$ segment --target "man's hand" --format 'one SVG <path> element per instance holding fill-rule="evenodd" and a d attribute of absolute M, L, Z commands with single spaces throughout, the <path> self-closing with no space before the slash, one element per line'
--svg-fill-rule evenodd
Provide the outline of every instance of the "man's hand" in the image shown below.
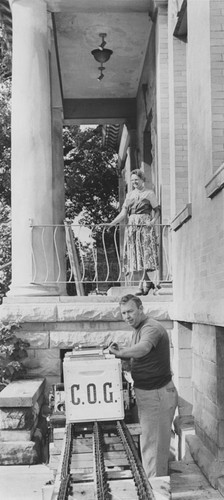
<path fill-rule="evenodd" d="M 116 357 L 120 357 L 118 355 L 119 351 L 119 347 L 117 343 L 116 342 L 112 342 L 114 343 L 110 344 L 109 349 L 109 351 L 112 355 L 113 353 Z"/>

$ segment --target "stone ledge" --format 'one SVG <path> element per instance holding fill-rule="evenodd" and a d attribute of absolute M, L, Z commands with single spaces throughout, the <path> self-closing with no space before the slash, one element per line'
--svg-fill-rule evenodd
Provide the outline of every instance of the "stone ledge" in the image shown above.
<path fill-rule="evenodd" d="M 1 309 L 8 305 L 31 304 L 29 305 L 36 306 L 42 304 L 48 304 L 56 306 L 59 304 L 71 304 L 76 305 L 81 303 L 86 305 L 90 304 L 117 303 L 118 305 L 120 298 L 120 292 L 118 291 L 118 294 L 111 293 L 111 291 L 109 295 L 96 295 L 94 294 L 86 296 L 69 296 L 65 295 L 57 296 L 48 296 L 44 297 L 40 296 L 16 296 L 4 297 L 2 302 Z M 142 302 L 156 301 L 156 302 L 165 300 L 166 301 L 170 301 L 169 297 L 163 299 L 159 294 L 154 296 L 154 295 L 150 293 L 146 296 L 141 297 Z M 129 293 L 134 294 L 138 287 L 131 286 L 122 288 L 126 290 L 122 295 Z M 112 287 L 117 290 L 123 287 Z M 166 288 L 164 284 L 164 289 Z"/>
<path fill-rule="evenodd" d="M 206 194 L 208 198 L 213 198 L 220 190 L 224 188 L 224 162 L 216 171 L 212 176 L 205 186 Z"/>
<path fill-rule="evenodd" d="M 223 298 L 221 297 L 214 300 L 195 300 L 194 302 L 189 300 L 179 303 L 177 296 L 174 301 L 172 311 L 170 316 L 173 321 L 176 321 L 202 324 L 219 326 L 223 327 L 224 321 L 224 317 Z"/>
<path fill-rule="evenodd" d="M 24 297 L 24 302 L 17 301 L 17 297 L 13 297 L 14 301 L 3 303 L 0 307 L 0 320 L 10 322 L 16 321 L 20 323 L 23 322 L 33 322 L 37 321 L 48 322 L 52 322 L 57 321 L 57 309 L 55 304 L 50 302 L 46 303 L 42 303 L 37 301 L 35 296 L 32 301 L 25 300 L 28 298 Z"/>
<path fill-rule="evenodd" d="M 218 482 L 219 478 L 223 477 L 224 471 L 224 467 L 223 462 L 219 461 L 203 444 L 201 440 L 197 436 L 191 435 L 186 436 L 186 441 L 189 447 L 190 452 L 194 460 L 201 470 L 212 486 L 217 489 L 218 487 Z"/>
<path fill-rule="evenodd" d="M 171 222 L 171 226 L 172 230 L 176 231 L 186 222 L 192 217 L 192 204 L 190 203 L 188 203 L 174 218 Z"/>
<path fill-rule="evenodd" d="M 81 303 L 75 307 L 68 304 L 58 305 L 57 309 L 58 311 L 58 321 L 116 321 L 121 321 L 122 319 L 119 305 L 105 303 L 94 305 Z M 143 302 L 144 308 L 145 313 L 150 313 L 154 318 L 158 320 L 165 320 L 170 319 L 169 312 L 169 305 L 172 305 L 172 303 L 166 302 Z"/>
<path fill-rule="evenodd" d="M 20 380 L 12 382 L 3 389 L 0 394 L 0 408 L 13 407 L 33 407 L 40 395 L 44 391 L 44 387 L 45 379 L 32 379 L 30 380 Z"/>
<path fill-rule="evenodd" d="M 17 298 L 14 298 L 14 303 L 5 303 L 0 306 L 0 320 L 10 322 L 16 321 L 20 323 L 56 323 L 66 322 L 105 321 L 118 322 L 122 320 L 119 307 L 118 298 L 114 301 L 110 299 L 106 301 L 101 298 L 101 302 L 95 302 L 86 297 L 87 300 L 81 300 L 70 302 L 46 303 L 34 303 L 16 302 Z M 154 301 L 144 296 L 142 301 L 145 313 L 150 313 L 154 318 L 161 321 L 170 319 L 170 311 L 172 308 L 172 301 L 168 300 L 160 300 L 160 296 L 156 296 Z"/>
<path fill-rule="evenodd" d="M 142 301 L 145 305 L 145 302 L 168 302 L 172 301 L 172 285 L 170 286 L 164 286 L 161 283 L 161 287 L 155 295 L 151 289 L 147 296 L 142 296 L 140 297 Z M 123 295 L 131 294 L 135 295 L 135 293 L 139 291 L 139 287 L 137 286 L 115 286 L 110 288 L 109 287 L 107 294 L 108 297 L 116 297 L 119 301 Z"/>

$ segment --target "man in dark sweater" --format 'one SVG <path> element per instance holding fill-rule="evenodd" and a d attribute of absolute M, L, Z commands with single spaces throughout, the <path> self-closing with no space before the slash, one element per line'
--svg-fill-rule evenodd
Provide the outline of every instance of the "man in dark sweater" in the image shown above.
<path fill-rule="evenodd" d="M 144 314 L 142 302 L 138 296 L 129 294 L 121 298 L 120 305 L 122 317 L 134 330 L 130 346 L 121 348 L 116 344 L 110 345 L 110 352 L 120 359 L 130 359 L 131 363 L 131 373 L 133 380 L 140 424 L 142 431 L 140 442 L 143 467 L 148 478 L 155 476 L 166 476 L 168 473 L 168 464 L 171 434 L 171 428 L 174 415 L 177 404 L 177 392 L 172 380 L 172 375 L 170 365 L 170 350 L 168 333 L 165 329 L 159 322 L 148 317 Z"/>

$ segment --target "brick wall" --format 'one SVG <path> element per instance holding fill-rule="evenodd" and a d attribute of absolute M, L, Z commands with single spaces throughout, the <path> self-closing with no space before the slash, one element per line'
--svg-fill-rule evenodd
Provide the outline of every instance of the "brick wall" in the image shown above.
<path fill-rule="evenodd" d="M 224 295 L 224 263 L 223 259 L 224 251 L 224 193 L 222 189 L 211 199 L 207 197 L 205 186 L 213 172 L 214 164 L 214 138 L 219 136 L 212 125 L 217 122 L 214 113 L 211 79 L 212 30 L 210 38 L 210 28 L 214 20 L 210 20 L 211 10 L 219 2 L 210 2 L 210 0 L 188 0 L 188 33 L 187 56 L 187 99 L 188 121 L 188 153 L 189 181 L 191 186 L 192 218 L 180 227 L 173 235 L 173 266 L 175 309 L 175 319 L 193 322 L 199 322 L 222 325 L 224 321 L 223 301 Z"/>
<path fill-rule="evenodd" d="M 188 193 L 188 147 L 187 124 L 187 92 L 186 69 L 186 43 L 174 38 L 173 40 L 174 60 L 174 100 L 175 140 L 175 196 L 176 214 L 188 203 L 189 196 Z"/>
<path fill-rule="evenodd" d="M 170 193 L 170 153 L 169 130 L 169 95 L 168 72 L 168 16 L 167 7 L 163 6 L 158 8 L 156 40 L 156 55 L 157 59 L 156 76 L 157 102 L 157 122 L 158 144 L 158 162 L 159 178 L 161 189 L 161 195 L 163 208 L 162 219 L 162 223 L 167 223 L 170 218 L 170 210 L 171 206 Z"/>
<path fill-rule="evenodd" d="M 213 172 L 224 162 L 224 42 L 223 44 L 224 36 L 224 4 L 222 0 L 212 0 L 210 3 L 210 23 L 211 49 L 210 47 L 211 55 L 211 82 L 212 104 L 212 152 Z"/>

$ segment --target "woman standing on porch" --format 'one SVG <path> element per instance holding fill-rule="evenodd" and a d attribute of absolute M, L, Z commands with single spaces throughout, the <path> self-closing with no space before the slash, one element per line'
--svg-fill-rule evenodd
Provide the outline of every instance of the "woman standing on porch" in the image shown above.
<path fill-rule="evenodd" d="M 145 178 L 143 172 L 139 169 L 131 171 L 131 181 L 133 189 L 126 197 L 121 211 L 118 215 L 109 225 L 109 227 L 113 226 L 128 218 L 127 225 L 125 229 L 124 252 L 124 268 L 126 276 L 132 276 L 134 271 L 141 271 L 142 275 L 139 284 L 139 288 L 136 295 L 147 295 L 150 289 L 158 288 L 158 284 L 154 285 L 147 274 L 158 270 L 158 253 L 155 229 L 154 226 L 160 215 L 160 209 L 154 191 L 145 188 Z"/>

